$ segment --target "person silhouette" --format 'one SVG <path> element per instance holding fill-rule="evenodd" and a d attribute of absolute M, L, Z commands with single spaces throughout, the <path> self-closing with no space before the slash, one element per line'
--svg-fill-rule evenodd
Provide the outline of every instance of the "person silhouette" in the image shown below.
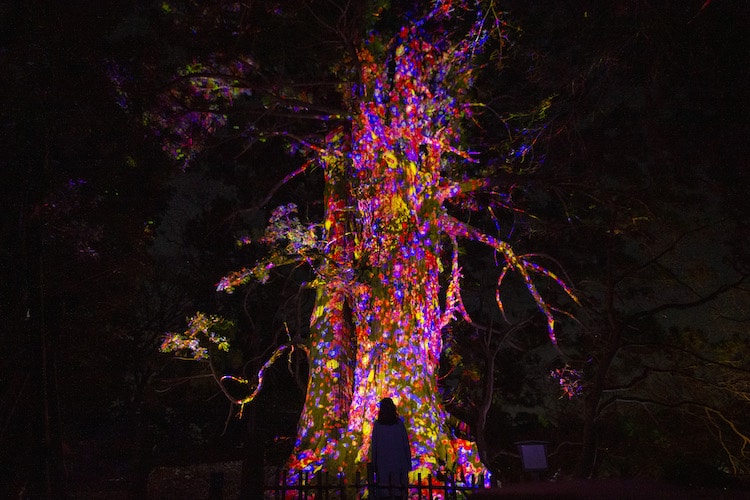
<path fill-rule="evenodd" d="M 379 402 L 379 410 L 378 417 L 373 426 L 371 441 L 371 462 L 374 468 L 377 499 L 398 498 L 407 498 L 408 472 L 411 468 L 411 455 L 408 435 L 403 421 L 399 416 L 392 398 L 386 397 Z"/>

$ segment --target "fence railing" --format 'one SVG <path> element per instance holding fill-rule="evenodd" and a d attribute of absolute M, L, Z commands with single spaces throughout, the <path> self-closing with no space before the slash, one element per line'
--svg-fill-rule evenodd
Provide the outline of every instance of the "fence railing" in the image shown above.
<path fill-rule="evenodd" d="M 277 478 L 275 485 L 265 485 L 264 490 L 264 499 L 295 499 L 299 500 L 344 499 L 377 499 L 377 489 L 385 487 L 381 484 L 377 485 L 372 474 L 363 477 L 358 471 L 352 481 L 341 475 L 332 475 L 328 473 L 317 474 L 313 477 L 306 473 L 299 473 L 291 483 L 287 472 L 282 472 Z M 405 498 L 431 500 L 438 498 L 453 500 L 465 497 L 467 493 L 485 489 L 485 475 L 456 478 L 449 476 L 439 480 L 435 478 L 430 474 L 423 478 L 420 473 L 414 482 L 400 488 L 406 496 Z M 391 487 L 398 490 L 398 486 Z"/>

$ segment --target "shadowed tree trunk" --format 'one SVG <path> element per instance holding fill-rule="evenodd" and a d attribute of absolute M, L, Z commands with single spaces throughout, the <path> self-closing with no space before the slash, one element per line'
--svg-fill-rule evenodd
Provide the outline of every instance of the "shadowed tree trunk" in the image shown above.
<path fill-rule="evenodd" d="M 244 445 L 245 457 L 242 462 L 240 492 L 240 498 L 262 498 L 263 494 L 263 488 L 265 479 L 264 474 L 264 463 L 265 449 L 263 440 L 257 429 L 257 424 L 256 411 L 253 404 L 246 408 L 244 415 L 245 430 L 245 440 Z"/>

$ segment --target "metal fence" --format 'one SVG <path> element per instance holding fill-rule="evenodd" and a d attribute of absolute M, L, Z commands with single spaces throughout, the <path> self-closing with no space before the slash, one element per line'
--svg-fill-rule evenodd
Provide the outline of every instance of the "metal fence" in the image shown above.
<path fill-rule="evenodd" d="M 358 472 L 352 481 L 341 475 L 331 475 L 327 473 L 318 474 L 313 477 L 306 473 L 296 474 L 296 480 L 290 481 L 288 473 L 284 472 L 279 475 L 275 485 L 268 485 L 264 487 L 264 499 L 291 499 L 304 500 L 377 498 L 376 490 L 383 485 L 376 485 L 374 478 L 371 473 L 364 477 Z M 420 473 L 414 483 L 402 488 L 405 498 L 431 500 L 436 498 L 449 499 L 465 498 L 467 493 L 474 492 L 485 488 L 485 475 L 456 478 L 449 476 L 438 480 L 430 474 L 423 478 Z"/>

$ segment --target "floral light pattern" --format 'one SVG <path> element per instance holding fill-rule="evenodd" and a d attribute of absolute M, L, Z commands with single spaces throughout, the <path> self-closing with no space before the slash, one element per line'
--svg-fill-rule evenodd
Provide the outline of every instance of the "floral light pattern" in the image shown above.
<path fill-rule="evenodd" d="M 487 482 L 490 474 L 480 462 L 475 444 L 450 434 L 446 424 L 448 416 L 439 397 L 437 373 L 443 348 L 443 331 L 455 318 L 469 318 L 461 297 L 460 239 L 481 242 L 501 256 L 498 290 L 509 272 L 519 274 L 547 322 L 547 333 L 554 344 L 557 310 L 546 303 L 536 283 L 539 278 L 555 282 L 575 301 L 574 292 L 557 275 L 533 261 L 535 255 L 518 255 L 509 244 L 450 216 L 444 206 L 486 186 L 484 180 L 449 176 L 454 166 L 478 161 L 475 154 L 461 147 L 461 124 L 472 114 L 467 92 L 473 82 L 473 59 L 500 21 L 482 12 L 477 3 L 458 0 L 437 0 L 425 16 L 408 24 L 387 40 L 374 32 L 357 53 L 360 82 L 345 99 L 351 106 L 347 125 L 331 126 L 323 144 L 304 143 L 325 175 L 325 214 L 322 224 L 301 222 L 294 204 L 276 208 L 261 242 L 271 247 L 267 259 L 223 277 L 216 288 L 228 292 L 254 279 L 265 283 L 271 270 L 284 264 L 306 262 L 314 269 L 316 298 L 310 324 L 308 345 L 309 381 L 290 470 L 315 474 L 321 470 L 352 476 L 354 471 L 363 471 L 368 458 L 371 430 L 380 397 L 394 397 L 407 425 L 416 466 L 411 476 L 448 472 L 471 483 L 482 473 Z M 198 100 L 230 102 L 239 95 L 227 88 L 227 80 L 211 81 L 198 63 L 182 74 L 192 86 L 182 94 Z M 196 143 L 189 128 L 198 123 L 204 134 L 222 125 L 225 116 L 217 111 L 189 119 L 191 126 L 177 124 L 176 135 Z M 206 354 L 190 343 L 196 336 L 173 334 L 167 345 L 192 350 L 196 357 Z M 182 145 L 173 150 L 177 158 L 195 153 L 200 147 Z M 470 26 L 463 37 L 445 29 L 453 22 Z M 234 401 L 245 405 L 259 391 L 261 378 L 249 398 Z M 281 346 L 269 362 L 275 362 L 289 346 Z M 441 278 L 447 278 L 446 294 L 441 295 Z M 188 331 L 211 332 L 191 325 Z M 499 292 L 496 305 L 503 310 Z M 451 257 L 444 265 L 445 249 Z"/>

